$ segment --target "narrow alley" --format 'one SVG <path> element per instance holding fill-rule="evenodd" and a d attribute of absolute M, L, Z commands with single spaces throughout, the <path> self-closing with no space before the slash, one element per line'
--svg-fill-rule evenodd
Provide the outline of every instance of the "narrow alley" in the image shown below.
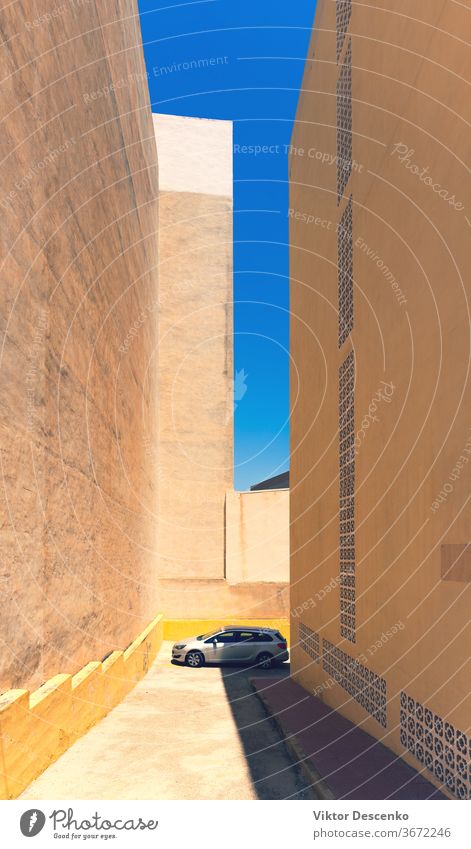
<path fill-rule="evenodd" d="M 255 674 L 254 669 L 237 667 L 207 667 L 195 670 L 171 663 L 171 643 L 164 642 L 156 660 L 146 676 L 113 711 L 93 728 L 29 786 L 20 799 L 311 799 L 315 797 L 287 750 L 279 732 L 252 691 L 249 679 Z M 283 671 L 256 671 L 257 678 L 266 677 L 268 686 L 272 678 L 289 674 L 287 668 Z"/>

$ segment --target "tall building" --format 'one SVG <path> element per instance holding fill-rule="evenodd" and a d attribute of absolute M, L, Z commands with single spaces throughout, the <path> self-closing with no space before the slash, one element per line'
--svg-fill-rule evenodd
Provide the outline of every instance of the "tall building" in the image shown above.
<path fill-rule="evenodd" d="M 168 617 L 258 617 L 287 615 L 288 547 L 288 500 L 286 492 L 240 493 L 233 490 L 233 434 L 238 405 L 250 389 L 243 372 L 235 379 L 233 364 L 233 126 L 231 121 L 153 114 L 159 162 L 160 209 L 159 214 L 159 596 L 161 608 Z"/>
<path fill-rule="evenodd" d="M 468 400 L 470 388 L 470 280 L 468 259 L 471 230 L 469 183 L 470 53 L 462 34 L 469 29 L 471 12 L 461 4 L 436 0 L 417 5 L 406 0 L 354 3 L 349 0 L 319 0 L 290 150 L 290 193 L 292 396 L 290 485 L 292 658 L 294 679 L 376 737 L 455 798 L 471 797 L 470 685 L 471 509 L 469 504 L 471 440 Z"/>
<path fill-rule="evenodd" d="M 157 157 L 135 0 L 118 0 L 114 4 L 88 3 L 61 4 L 52 13 L 45 3 L 2 7 L 0 18 L 4 39 L 1 120 L 0 204 L 2 209 L 1 272 L 2 288 L 0 378 L 1 391 L 0 600 L 0 689 L 38 686 L 59 671 L 73 672 L 116 646 L 126 646 L 156 614 L 157 476 L 147 459 L 146 444 L 157 444 L 157 423 L 158 195 Z"/>
<path fill-rule="evenodd" d="M 160 402 L 159 573 L 163 579 L 223 578 L 224 518 L 225 491 L 233 484 L 233 409 L 232 248 L 232 122 L 153 114 L 159 162 L 160 204 L 160 325 L 159 332 Z"/>

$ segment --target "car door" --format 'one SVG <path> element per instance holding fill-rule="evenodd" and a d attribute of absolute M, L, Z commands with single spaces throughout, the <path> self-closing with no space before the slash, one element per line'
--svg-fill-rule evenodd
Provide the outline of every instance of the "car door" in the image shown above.
<path fill-rule="evenodd" d="M 255 653 L 256 657 L 264 652 L 268 652 L 272 657 L 275 653 L 275 648 L 272 636 L 268 633 L 260 632 L 256 634 L 255 640 L 256 639 Z"/>
<path fill-rule="evenodd" d="M 226 631 L 216 634 L 205 642 L 205 655 L 207 662 L 214 663 L 225 662 L 229 662 L 237 659 L 236 649 L 238 640 L 238 634 L 234 631 Z"/>
<path fill-rule="evenodd" d="M 239 637 L 238 642 L 235 647 L 236 660 L 249 662 L 253 658 L 256 647 L 255 640 L 256 635 L 252 631 L 242 630 L 238 633 Z"/>

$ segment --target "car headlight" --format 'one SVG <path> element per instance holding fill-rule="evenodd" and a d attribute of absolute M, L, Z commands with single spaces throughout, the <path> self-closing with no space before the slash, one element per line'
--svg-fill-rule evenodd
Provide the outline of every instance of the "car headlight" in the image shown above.
<path fill-rule="evenodd" d="M 176 650 L 180 650 L 184 648 L 186 644 L 177 644 L 173 646 Z"/>

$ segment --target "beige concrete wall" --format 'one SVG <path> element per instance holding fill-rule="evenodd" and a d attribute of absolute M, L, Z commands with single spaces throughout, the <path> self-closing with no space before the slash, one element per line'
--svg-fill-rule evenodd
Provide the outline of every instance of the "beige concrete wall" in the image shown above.
<path fill-rule="evenodd" d="M 42 0 L 5 5 L 0 12 L 5 74 L 2 82 L 0 196 L 2 210 L 1 273 L 2 287 L 0 377 L 1 384 L 0 441 L 2 467 L 0 600 L 2 605 L 0 687 L 38 685 L 58 671 L 72 674 L 91 659 L 128 643 L 155 614 L 156 474 L 147 457 L 155 451 L 157 431 L 157 162 L 136 3 L 132 0 L 64 5 L 59 14 L 43 18 L 52 5 Z"/>
<path fill-rule="evenodd" d="M 440 785 L 447 768 L 451 795 L 470 795 L 471 785 L 458 776 L 460 730 L 469 735 L 471 572 L 464 561 L 448 581 L 443 576 L 456 554 L 443 545 L 469 543 L 470 424 L 466 400 L 469 394 L 469 254 L 470 233 L 468 133 L 470 53 L 461 36 L 469 25 L 469 12 L 463 5 L 436 0 L 420 5 L 402 2 L 352 4 L 353 167 L 344 196 L 337 207 L 336 163 L 336 82 L 335 3 L 319 0 L 315 25 L 295 127 L 291 160 L 291 301 L 292 319 L 291 574 L 292 642 L 297 644 L 305 626 L 325 639 L 345 652 L 350 678 L 343 686 L 332 682 L 332 667 L 297 645 L 292 654 L 295 679 L 360 724 Z M 339 575 L 339 456 L 338 367 L 351 349 L 355 355 L 355 552 L 356 642 L 341 638 Z M 351 193 L 353 205 L 354 324 L 350 338 L 338 348 L 337 227 Z M 421 706 L 432 711 L 433 739 L 440 741 L 441 721 L 449 723 L 451 768 L 422 744 Z M 384 728 L 373 716 L 385 686 L 387 718 Z M 392 386 L 390 399 L 378 396 L 383 385 Z M 409 719 L 410 730 L 400 736 Z"/>
<path fill-rule="evenodd" d="M 153 114 L 159 159 L 160 208 L 160 330 L 159 353 L 160 392 L 159 523 L 159 597 L 166 617 L 279 617 L 287 613 L 287 567 L 288 503 L 286 494 L 241 494 L 233 492 L 233 412 L 232 157 L 232 122 Z M 261 509 L 249 509 L 244 522 L 240 516 L 241 504 L 258 503 Z M 268 545 L 263 561 L 261 539 Z"/>
<path fill-rule="evenodd" d="M 246 582 L 289 582 L 289 490 L 273 490 L 250 492 L 236 492 L 232 490 L 226 493 L 226 579 L 231 584 Z"/>
<path fill-rule="evenodd" d="M 163 579 L 159 581 L 159 597 L 162 601 L 166 619 L 221 619 L 225 620 L 286 618 L 289 613 L 289 585 L 285 582 L 245 582 L 233 585 L 222 579 L 176 579 Z"/>
<path fill-rule="evenodd" d="M 159 521 L 160 577 L 165 578 L 224 579 L 224 506 L 226 490 L 232 485 L 233 465 L 232 200 L 232 123 L 154 115 L 161 179 L 160 208 L 160 335 L 159 342 L 160 398 Z"/>

